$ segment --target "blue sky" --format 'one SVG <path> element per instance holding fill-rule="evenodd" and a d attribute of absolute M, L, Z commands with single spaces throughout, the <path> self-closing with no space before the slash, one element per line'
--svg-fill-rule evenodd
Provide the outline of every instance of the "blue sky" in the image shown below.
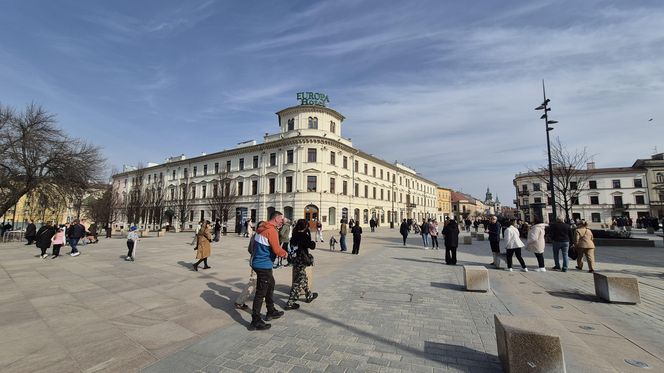
<path fill-rule="evenodd" d="M 625 166 L 664 148 L 664 4 L 660 1 L 357 1 L 353 0 L 319 1 L 42 1 L 0 1 L 0 103 L 20 108 L 33 100 L 55 114 L 64 131 L 101 145 L 111 165 L 162 162 L 167 156 L 219 151 L 278 130 L 275 111 L 296 104 L 295 96 L 298 91 L 318 91 L 328 93 L 332 107 L 346 116 L 342 135 L 351 137 L 356 147 L 390 161 L 399 160 L 442 185 L 483 197 L 487 185 L 507 204 L 514 198 L 513 174 L 545 163 L 545 127 L 534 109 L 541 101 L 541 79 L 545 78 L 552 105 L 552 118 L 561 122 L 552 133 L 570 148 L 587 148 L 599 167 Z"/>

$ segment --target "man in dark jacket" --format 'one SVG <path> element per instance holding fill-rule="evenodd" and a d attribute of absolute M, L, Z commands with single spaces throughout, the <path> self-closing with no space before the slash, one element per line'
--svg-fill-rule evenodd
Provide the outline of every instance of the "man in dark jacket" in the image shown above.
<path fill-rule="evenodd" d="M 409 226 L 406 219 L 403 219 L 403 220 L 400 226 L 400 234 L 402 235 L 403 239 L 403 245 L 406 246 L 406 241 L 409 231 Z"/>
<path fill-rule="evenodd" d="M 497 262 L 497 257 L 500 253 L 499 245 L 500 241 L 501 227 L 497 220 L 497 216 L 493 215 L 489 218 L 489 221 L 486 227 L 486 233 L 488 233 L 488 237 L 494 261 L 490 264 L 495 266 Z"/>
<path fill-rule="evenodd" d="M 559 255 L 562 252 L 563 261 L 562 272 L 566 272 L 568 268 L 568 256 L 570 237 L 570 226 L 564 222 L 562 218 L 557 218 L 557 220 L 549 225 L 549 230 L 551 237 L 553 250 L 553 254 L 555 266 L 551 269 L 556 270 L 561 270 Z"/>
<path fill-rule="evenodd" d="M 52 226 L 50 220 L 43 225 L 36 234 L 36 245 L 41 251 L 40 257 L 43 259 L 47 258 L 46 250 L 51 246 L 51 238 L 55 235 L 56 231 L 55 227 Z"/>
<path fill-rule="evenodd" d="M 33 220 L 30 220 L 30 223 L 27 225 L 24 237 L 29 241 L 26 245 L 32 245 L 36 238 L 37 232 L 37 230 Z"/>
<path fill-rule="evenodd" d="M 79 240 L 85 237 L 86 231 L 85 227 L 82 225 L 78 219 L 75 219 L 71 224 L 67 230 L 67 237 L 71 250 L 70 255 L 74 257 L 80 255 L 80 253 L 77 248 L 77 243 L 78 245 Z"/>
<path fill-rule="evenodd" d="M 456 265 L 457 261 L 456 253 L 457 253 L 459 230 L 458 225 L 454 219 L 450 219 L 442 230 L 442 234 L 444 235 L 445 253 L 445 260 L 446 264 L 451 265 Z"/>

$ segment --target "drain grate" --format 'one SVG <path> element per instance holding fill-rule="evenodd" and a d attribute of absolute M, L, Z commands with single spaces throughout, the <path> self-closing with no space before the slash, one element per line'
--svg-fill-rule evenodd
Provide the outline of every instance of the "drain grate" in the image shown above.
<path fill-rule="evenodd" d="M 640 361 L 632 359 L 625 359 L 624 361 L 628 364 L 639 368 L 643 368 L 645 369 L 649 368 L 649 365 L 647 363 Z"/>

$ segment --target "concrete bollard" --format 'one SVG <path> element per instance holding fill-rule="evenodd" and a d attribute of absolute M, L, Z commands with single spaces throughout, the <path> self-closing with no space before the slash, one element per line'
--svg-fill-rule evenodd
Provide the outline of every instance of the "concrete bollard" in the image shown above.
<path fill-rule="evenodd" d="M 475 231 L 471 231 L 471 237 L 474 238 L 477 236 L 477 232 Z"/>
<path fill-rule="evenodd" d="M 482 233 L 478 233 L 476 237 L 477 240 L 480 241 L 485 241 L 485 235 Z"/>
<path fill-rule="evenodd" d="M 472 243 L 472 237 L 470 236 L 464 236 L 463 239 L 463 244 L 467 245 L 471 245 Z"/>
<path fill-rule="evenodd" d="M 542 322 L 541 318 L 499 315 L 494 315 L 498 355 L 506 372 L 510 373 L 533 372 L 549 373 L 558 372 L 566 372 L 563 350 L 560 338 L 552 328 L 548 327 Z"/>
<path fill-rule="evenodd" d="M 631 275 L 608 273 L 599 273 L 595 272 L 593 277 L 594 281 L 596 295 L 602 299 L 612 303 L 626 303 L 633 304 L 640 303 L 640 295 L 637 277 Z"/>
<path fill-rule="evenodd" d="M 467 291 L 481 291 L 486 292 L 490 289 L 488 269 L 482 266 L 477 266 L 463 265 L 464 275 L 464 285 Z"/>

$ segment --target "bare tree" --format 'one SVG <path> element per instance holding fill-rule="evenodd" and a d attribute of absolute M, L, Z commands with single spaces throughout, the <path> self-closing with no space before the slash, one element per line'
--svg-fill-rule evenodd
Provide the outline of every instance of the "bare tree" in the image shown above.
<path fill-rule="evenodd" d="M 146 223 L 146 214 L 148 202 L 148 199 L 146 195 L 146 189 L 144 185 L 145 170 L 143 165 L 139 163 L 137 169 L 132 178 L 132 184 L 127 196 L 126 211 L 127 223 L 131 225 L 135 224 Z"/>
<path fill-rule="evenodd" d="M 71 195 L 86 189 L 89 184 L 98 182 L 103 159 L 98 148 L 81 140 L 69 137 L 56 127 L 55 117 L 36 104 L 32 103 L 26 107 L 25 112 L 17 113 L 12 109 L 0 106 L 0 177 L 0 215 L 3 215 L 25 195 L 40 187 L 55 188 L 60 194 Z"/>
<path fill-rule="evenodd" d="M 177 213 L 177 217 L 180 221 L 181 229 L 185 229 L 185 224 L 187 220 L 187 215 L 192 205 L 193 200 L 192 195 L 192 184 L 189 177 L 185 176 L 178 186 L 173 186 L 174 190 L 173 197 L 169 202 L 168 206 L 172 208 Z"/>
<path fill-rule="evenodd" d="M 207 200 L 208 205 L 212 212 L 225 223 L 228 221 L 229 213 L 237 202 L 239 197 L 236 191 L 235 185 L 227 172 L 224 169 L 213 182 L 212 187 L 212 195 Z"/>
<path fill-rule="evenodd" d="M 111 224 L 118 220 L 120 201 L 119 196 L 113 188 L 112 184 L 107 184 L 104 188 L 100 195 L 90 197 L 87 200 L 84 207 L 89 217 L 99 226 L 107 229 L 106 236 L 110 237 Z"/>
<path fill-rule="evenodd" d="M 551 156 L 553 180 L 553 189 L 555 193 L 556 207 L 564 211 L 566 221 L 570 221 L 573 205 L 578 204 L 578 198 L 581 192 L 587 185 L 590 175 L 586 168 L 587 164 L 591 157 L 587 152 L 586 147 L 581 150 L 576 149 L 571 151 L 566 148 L 558 137 L 551 143 Z M 536 170 L 530 170 L 530 172 L 537 176 L 545 185 L 549 185 L 549 173 L 548 164 Z"/>
<path fill-rule="evenodd" d="M 161 227 L 164 215 L 165 201 L 164 197 L 165 189 L 164 184 L 163 177 L 158 178 L 160 179 L 155 179 L 148 189 L 148 200 L 149 220 L 151 224 L 157 225 Z"/>

